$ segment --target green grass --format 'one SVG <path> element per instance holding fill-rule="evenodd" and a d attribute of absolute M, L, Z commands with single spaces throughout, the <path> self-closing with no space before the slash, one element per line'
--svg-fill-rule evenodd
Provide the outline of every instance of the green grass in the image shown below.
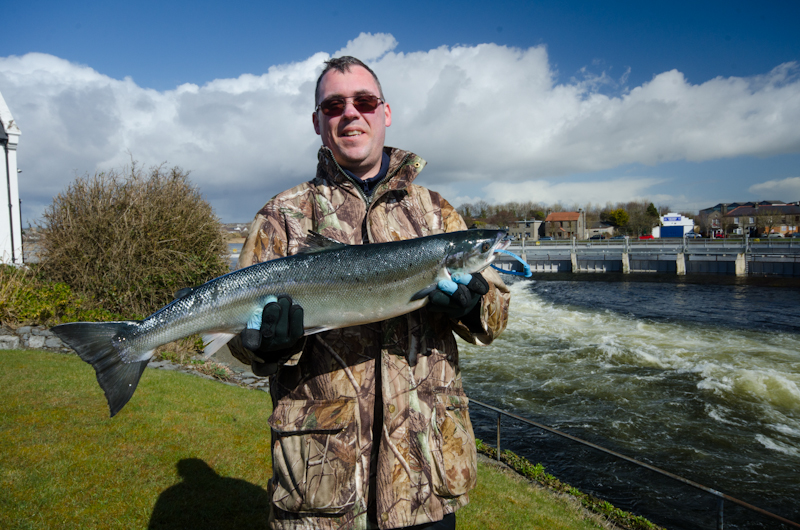
<path fill-rule="evenodd" d="M 578 502 L 564 495 L 558 496 L 549 490 L 531 485 L 528 481 L 511 471 L 480 462 L 478 468 L 479 474 L 478 485 L 470 494 L 470 503 L 457 513 L 457 530 L 517 530 L 530 529 L 553 530 L 584 530 L 605 528 L 596 521 L 600 518 L 589 518 Z"/>
<path fill-rule="evenodd" d="M 271 473 L 268 423 L 272 403 L 266 393 L 225 385 L 186 374 L 147 369 L 133 398 L 117 416 L 110 419 L 105 398 L 95 379 L 94 371 L 76 357 L 33 351 L 0 351 L 0 528 L 146 528 L 160 495 L 173 485 L 178 489 L 160 500 L 159 511 L 182 522 L 180 526 L 200 528 L 266 528 L 268 500 L 264 489 Z M 188 480 L 181 481 L 176 469 L 180 462 Z"/>
<path fill-rule="evenodd" d="M 266 489 L 271 472 L 268 419 L 272 408 L 267 393 L 222 384 L 178 372 L 147 369 L 133 398 L 117 416 L 109 419 L 106 401 L 91 368 L 76 357 L 31 350 L 25 351 L 0 351 L 0 529 L 83 528 L 221 528 L 231 529 L 266 528 L 269 504 Z M 458 530 L 551 529 L 578 530 L 600 527 L 573 503 L 490 465 L 480 464 L 478 486 L 470 495 L 472 502 L 458 513 Z"/>

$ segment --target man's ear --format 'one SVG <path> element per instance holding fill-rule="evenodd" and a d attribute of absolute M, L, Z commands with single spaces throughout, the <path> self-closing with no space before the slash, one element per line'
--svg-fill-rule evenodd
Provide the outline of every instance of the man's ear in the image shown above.
<path fill-rule="evenodd" d="M 319 119 L 316 111 L 315 110 L 312 114 L 312 120 L 314 128 L 315 131 L 317 135 L 320 135 Z"/>
<path fill-rule="evenodd" d="M 388 127 L 391 125 L 391 109 L 389 104 L 388 103 L 384 103 L 385 122 L 385 126 Z"/>

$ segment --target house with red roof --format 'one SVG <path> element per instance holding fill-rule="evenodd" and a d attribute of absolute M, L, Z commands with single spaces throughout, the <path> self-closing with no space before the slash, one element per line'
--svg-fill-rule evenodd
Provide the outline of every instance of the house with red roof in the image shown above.
<path fill-rule="evenodd" d="M 551 237 L 555 240 L 569 240 L 574 237 L 579 240 L 586 239 L 586 218 L 585 211 L 582 209 L 576 212 L 552 212 L 548 214 L 545 220 L 545 235 Z"/>

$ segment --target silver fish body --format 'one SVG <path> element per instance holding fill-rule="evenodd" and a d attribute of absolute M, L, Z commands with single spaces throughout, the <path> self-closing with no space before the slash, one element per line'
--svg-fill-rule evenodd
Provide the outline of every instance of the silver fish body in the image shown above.
<path fill-rule="evenodd" d="M 427 293 L 434 290 L 439 280 L 449 278 L 451 273 L 470 273 L 482 271 L 493 261 L 495 250 L 505 247 L 505 232 L 497 230 L 467 230 L 396 242 L 362 245 L 342 245 L 328 241 L 328 247 L 261 263 L 221 276 L 193 289 L 188 289 L 174 301 L 141 321 L 62 324 L 51 329 L 95 369 L 98 381 L 105 392 L 112 417 L 125 405 L 132 395 L 147 363 L 158 346 L 195 334 L 201 334 L 208 343 L 206 353 L 211 354 L 244 329 L 254 316 L 259 314 L 270 297 L 285 294 L 303 307 L 305 335 L 327 330 L 380 321 L 408 313 L 427 304 Z"/>

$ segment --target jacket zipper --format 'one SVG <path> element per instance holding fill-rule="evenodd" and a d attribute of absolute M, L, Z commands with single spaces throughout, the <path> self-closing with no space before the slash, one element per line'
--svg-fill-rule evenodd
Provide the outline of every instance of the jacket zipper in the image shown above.
<path fill-rule="evenodd" d="M 366 211 L 364 219 L 364 225 L 362 228 L 362 232 L 367 234 L 367 242 L 372 242 L 372 235 L 367 222 L 368 218 L 373 202 L 364 192 L 360 185 L 357 183 L 348 175 L 344 171 L 332 155 L 331 156 L 340 174 L 350 181 L 359 193 L 366 205 Z M 401 162 L 394 171 L 388 174 L 382 182 L 387 182 L 393 178 L 396 174 L 408 161 L 411 155 L 407 153 Z"/>

